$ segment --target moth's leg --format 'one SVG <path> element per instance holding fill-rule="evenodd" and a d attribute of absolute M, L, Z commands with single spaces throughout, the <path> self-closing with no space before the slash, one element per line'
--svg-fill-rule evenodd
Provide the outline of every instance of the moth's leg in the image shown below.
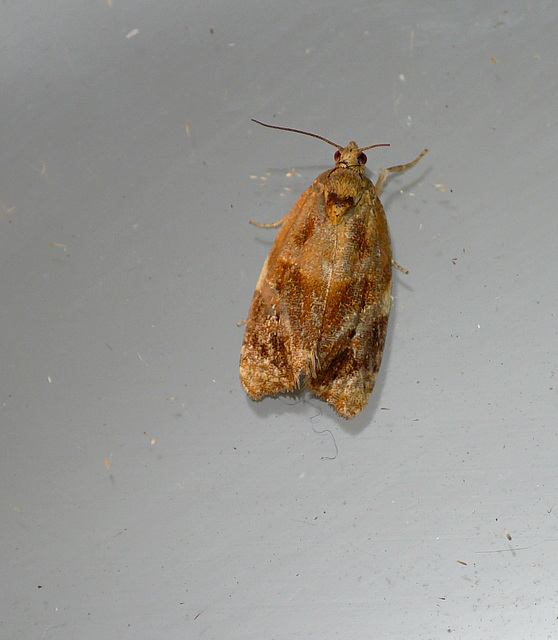
<path fill-rule="evenodd" d="M 412 167 L 426 154 L 428 150 L 426 148 L 416 159 L 409 163 L 403 165 L 399 165 L 391 167 L 386 169 L 381 173 L 375 186 L 376 195 L 379 197 L 382 191 L 383 185 L 385 181 L 389 174 L 399 172 L 404 172 Z"/>
<path fill-rule="evenodd" d="M 251 224 L 259 228 L 275 228 L 281 226 L 287 216 L 285 216 L 273 223 L 261 223 L 254 221 L 250 220 L 250 224 Z"/>
<path fill-rule="evenodd" d="M 409 272 L 409 271 L 400 265 L 394 260 L 392 258 L 392 265 L 400 271 L 405 274 L 408 274 Z"/>

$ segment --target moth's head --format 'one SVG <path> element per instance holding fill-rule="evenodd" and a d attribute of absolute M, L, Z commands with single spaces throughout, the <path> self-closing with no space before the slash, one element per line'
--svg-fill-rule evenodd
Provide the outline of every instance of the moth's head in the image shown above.
<path fill-rule="evenodd" d="M 351 168 L 364 167 L 367 161 L 367 157 L 354 141 L 352 141 L 344 148 L 339 148 L 334 155 L 336 166 Z"/>

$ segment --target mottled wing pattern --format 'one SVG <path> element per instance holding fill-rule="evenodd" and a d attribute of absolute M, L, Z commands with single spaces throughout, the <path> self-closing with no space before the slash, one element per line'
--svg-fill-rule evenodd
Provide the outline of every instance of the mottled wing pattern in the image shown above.
<path fill-rule="evenodd" d="M 301 197 L 285 220 L 261 273 L 250 309 L 241 356 L 240 370 L 243 387 L 253 399 L 294 389 L 303 377 L 307 388 L 330 404 L 343 417 L 350 418 L 359 413 L 366 404 L 373 389 L 384 346 L 391 296 L 391 251 L 385 214 L 372 184 L 364 175 L 351 169 L 337 167 L 322 174 Z"/>
<path fill-rule="evenodd" d="M 333 228 L 338 237 L 337 250 L 332 259 L 333 278 L 323 325 L 331 330 L 323 332 L 318 346 L 323 362 L 316 375 L 305 379 L 306 387 L 333 406 L 336 412 L 348 419 L 358 414 L 366 405 L 374 387 L 382 357 L 391 302 L 391 247 L 385 214 L 372 184 L 363 176 L 360 185 L 355 178 L 341 175 L 341 182 L 329 181 L 328 186 L 338 200 L 341 189 L 345 198 L 352 185 L 359 198 L 353 211 L 347 211 L 340 224 Z"/>
<path fill-rule="evenodd" d="M 252 399 L 257 400 L 265 396 L 292 390 L 298 386 L 311 352 L 316 333 L 310 329 L 301 331 L 304 317 L 320 315 L 319 307 L 323 307 L 323 302 L 317 295 L 312 301 L 301 292 L 307 278 L 300 271 L 305 242 L 316 232 L 318 214 L 314 201 L 314 183 L 300 198 L 284 221 L 263 267 L 254 294 L 246 326 L 240 361 L 240 376 L 243 387 Z"/>

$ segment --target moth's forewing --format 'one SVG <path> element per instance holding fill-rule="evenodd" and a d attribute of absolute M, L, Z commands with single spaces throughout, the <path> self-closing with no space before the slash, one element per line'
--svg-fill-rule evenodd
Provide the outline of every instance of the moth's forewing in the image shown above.
<path fill-rule="evenodd" d="M 299 324 L 298 318 L 305 303 L 300 293 L 300 244 L 304 245 L 304 238 L 312 234 L 316 224 L 313 213 L 314 194 L 312 185 L 299 199 L 284 221 L 263 267 L 257 283 L 247 320 L 240 360 L 240 376 L 243 387 L 252 399 L 257 400 L 265 396 L 293 390 L 299 383 L 299 367 L 293 361 L 293 354 L 300 352 L 299 340 L 295 337 Z"/>
<path fill-rule="evenodd" d="M 305 384 L 312 392 L 332 405 L 336 412 L 346 418 L 352 418 L 365 407 L 372 392 L 380 365 L 384 346 L 391 300 L 391 246 L 385 213 L 371 183 L 364 176 L 339 174 L 340 181 L 330 181 L 324 186 L 329 192 L 325 199 L 329 202 L 355 197 L 354 207 L 343 215 L 339 224 L 333 227 L 337 240 L 337 249 L 331 264 L 331 283 L 318 350 L 322 364 L 314 377 L 306 377 Z"/>

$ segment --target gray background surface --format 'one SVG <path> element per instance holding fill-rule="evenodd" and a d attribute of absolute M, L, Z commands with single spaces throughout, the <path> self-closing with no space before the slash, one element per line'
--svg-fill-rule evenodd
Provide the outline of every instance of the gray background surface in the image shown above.
<path fill-rule="evenodd" d="M 558 5 L 555 1 L 383 2 L 149 2 L 32 0 L 0 6 L 1 87 L 0 174 L 1 541 L 0 634 L 2 638 L 216 638 L 542 639 L 558 637 L 558 520 L 556 336 Z M 317 132 L 341 144 L 389 142 L 391 147 L 369 152 L 370 170 L 412 160 L 426 145 L 431 151 L 412 171 L 389 180 L 383 197 L 397 259 L 411 273 L 394 275 L 394 302 L 384 362 L 372 401 L 359 417 L 347 423 L 316 399 L 250 402 L 239 385 L 237 366 L 245 319 L 257 277 L 276 232 L 250 227 L 249 219 L 271 222 L 283 216 L 316 175 L 332 165 L 332 148 L 316 140 L 257 127 L 250 118 Z"/>

